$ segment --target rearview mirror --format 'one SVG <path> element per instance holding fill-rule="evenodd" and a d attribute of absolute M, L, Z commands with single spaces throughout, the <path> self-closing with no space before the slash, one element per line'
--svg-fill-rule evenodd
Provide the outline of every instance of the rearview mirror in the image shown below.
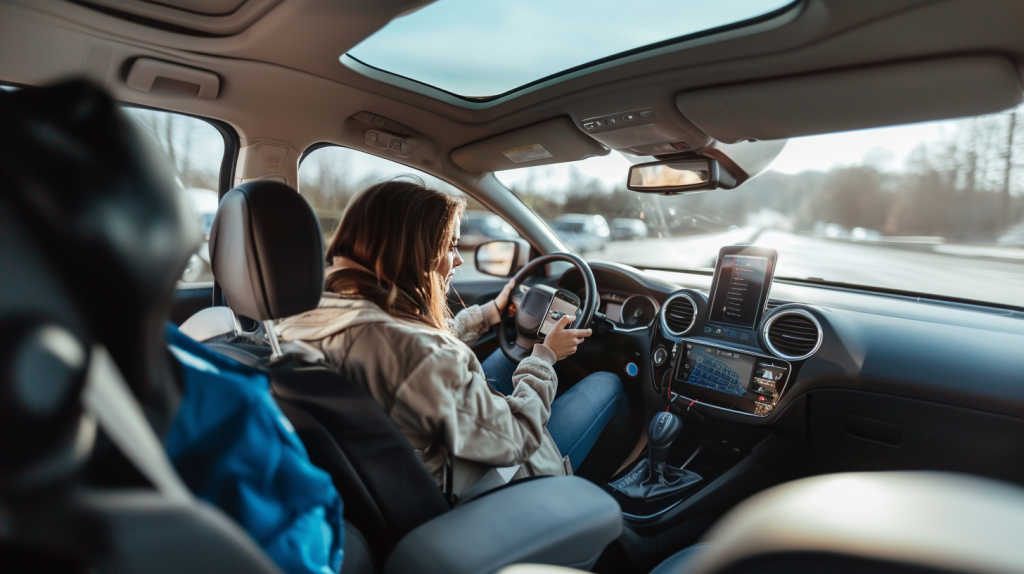
<path fill-rule="evenodd" d="M 474 262 L 476 269 L 485 274 L 502 277 L 509 277 L 513 275 L 528 263 L 530 247 L 528 243 L 522 240 L 498 240 L 480 244 L 475 251 Z"/>
<path fill-rule="evenodd" d="M 627 184 L 627 188 L 634 191 L 647 193 L 672 194 L 717 189 L 720 182 L 720 170 L 717 160 L 705 158 L 660 161 L 630 166 Z"/>

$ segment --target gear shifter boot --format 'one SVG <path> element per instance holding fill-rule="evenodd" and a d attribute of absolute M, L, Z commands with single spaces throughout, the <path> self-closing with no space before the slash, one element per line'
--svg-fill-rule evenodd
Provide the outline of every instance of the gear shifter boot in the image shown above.
<path fill-rule="evenodd" d="M 640 462 L 629 474 L 609 486 L 631 498 L 652 499 L 676 493 L 700 481 L 701 477 L 695 473 L 669 466 L 666 461 L 674 441 L 682 429 L 682 421 L 675 415 L 669 412 L 658 413 L 652 420 L 648 432 L 648 457 Z"/>
<path fill-rule="evenodd" d="M 629 474 L 618 480 L 609 484 L 615 490 L 631 498 L 640 499 L 656 499 L 680 492 L 701 481 L 702 477 L 694 472 L 669 466 L 663 463 L 664 467 L 660 474 L 653 473 L 649 459 L 645 458 L 640 461 Z"/>

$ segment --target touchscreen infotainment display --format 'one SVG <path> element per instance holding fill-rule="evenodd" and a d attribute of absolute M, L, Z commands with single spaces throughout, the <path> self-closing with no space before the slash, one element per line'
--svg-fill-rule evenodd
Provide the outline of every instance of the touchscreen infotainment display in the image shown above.
<path fill-rule="evenodd" d="M 693 349 L 688 352 L 687 359 L 683 366 L 684 375 L 683 379 L 688 383 L 724 392 L 738 396 L 744 396 L 750 383 L 755 363 L 755 357 L 722 349 L 698 345 L 694 345 Z"/>
<path fill-rule="evenodd" d="M 720 262 L 718 282 L 711 302 L 710 321 L 752 329 L 756 326 L 762 294 L 769 280 L 770 262 L 768 257 L 740 255 L 723 255 Z"/>

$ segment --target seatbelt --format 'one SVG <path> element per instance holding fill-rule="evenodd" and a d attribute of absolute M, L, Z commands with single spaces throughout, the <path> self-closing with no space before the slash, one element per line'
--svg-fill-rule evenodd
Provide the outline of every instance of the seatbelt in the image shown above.
<path fill-rule="evenodd" d="M 166 497 L 177 502 L 192 503 L 194 499 L 191 493 L 181 480 L 167 456 L 162 443 L 156 435 L 114 361 L 104 346 L 96 344 L 91 350 L 90 363 L 82 396 L 83 407 L 95 417 L 100 426 L 125 457 Z"/>

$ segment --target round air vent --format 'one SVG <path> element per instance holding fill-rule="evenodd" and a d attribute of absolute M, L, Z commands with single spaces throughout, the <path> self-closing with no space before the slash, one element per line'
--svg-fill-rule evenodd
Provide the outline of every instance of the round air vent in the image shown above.
<path fill-rule="evenodd" d="M 669 297 L 662 309 L 661 320 L 662 329 L 668 334 L 674 337 L 680 337 L 691 328 L 696 317 L 697 309 L 696 305 L 692 299 L 687 295 L 683 293 L 679 293 Z"/>
<path fill-rule="evenodd" d="M 770 317 L 766 322 L 764 329 L 764 337 L 767 345 L 772 352 L 782 358 L 790 360 L 800 360 L 808 357 L 818 350 L 822 341 L 822 331 L 819 323 L 809 312 L 799 309 L 792 309 L 783 311 Z"/>

